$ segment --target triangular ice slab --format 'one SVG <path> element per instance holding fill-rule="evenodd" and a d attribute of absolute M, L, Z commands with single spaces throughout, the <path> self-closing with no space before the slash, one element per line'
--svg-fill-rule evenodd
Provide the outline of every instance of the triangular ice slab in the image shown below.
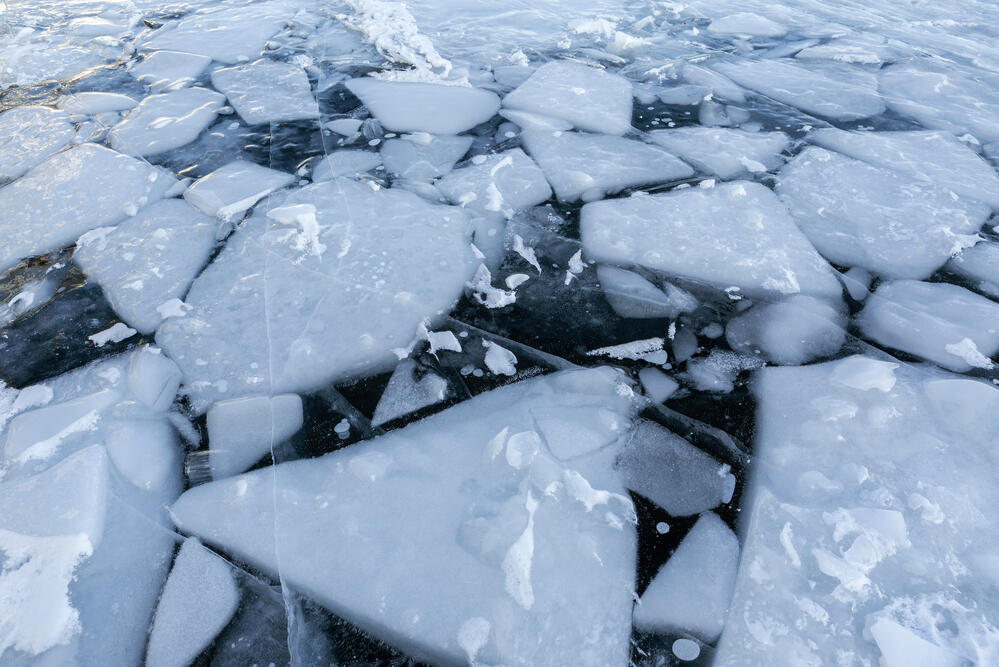
<path fill-rule="evenodd" d="M 291 462 L 190 489 L 172 508 L 177 526 L 274 575 L 382 639 L 432 662 L 522 665 L 626 665 L 628 660 L 636 550 L 632 504 L 612 469 L 618 443 L 628 427 L 635 405 L 631 388 L 617 371 L 601 368 L 545 376 L 489 392 L 399 431 L 316 459 Z M 558 423 L 535 424 L 537 410 L 598 409 L 613 418 L 590 421 L 593 438 L 608 444 L 566 462 L 557 461 L 545 439 L 558 436 Z M 579 423 L 565 422 L 565 430 L 578 435 Z"/>

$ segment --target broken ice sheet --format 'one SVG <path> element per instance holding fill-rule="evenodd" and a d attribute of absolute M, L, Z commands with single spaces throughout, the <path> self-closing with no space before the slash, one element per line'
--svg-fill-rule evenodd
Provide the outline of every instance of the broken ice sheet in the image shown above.
<path fill-rule="evenodd" d="M 272 197 L 229 239 L 220 256 L 197 278 L 185 300 L 194 308 L 187 317 L 167 319 L 157 333 L 157 340 L 185 371 L 185 387 L 197 412 L 203 412 L 214 400 L 258 393 L 300 392 L 316 389 L 330 381 L 385 369 L 395 357 L 392 349 L 406 346 L 423 320 L 444 315 L 460 295 L 475 265 L 469 242 L 470 228 L 464 212 L 454 207 L 434 206 L 407 192 L 374 188 L 352 180 L 334 179 Z"/>
<path fill-rule="evenodd" d="M 65 114 L 43 106 L 22 106 L 7 110 L 0 114 L 0 183 L 18 178 L 28 170 L 70 142 L 74 136 L 73 129 Z"/>
<path fill-rule="evenodd" d="M 212 71 L 211 78 L 213 86 L 227 97 L 229 102 L 248 125 L 318 118 L 319 110 L 306 73 L 299 64 L 262 59 L 251 63 Z"/>
<path fill-rule="evenodd" d="M 212 123 L 225 101 L 225 97 L 217 92 L 205 88 L 191 87 L 147 97 L 120 122 L 111 129 L 108 136 L 112 147 L 124 153 L 137 156 L 147 156 L 172 150 L 194 141 L 202 131 Z"/>
<path fill-rule="evenodd" d="M 626 664 L 629 651 L 635 548 L 632 504 L 612 469 L 617 441 L 626 430 L 634 407 L 622 375 L 608 368 L 564 372 L 495 390 L 385 436 L 313 460 L 292 462 L 191 489 L 172 509 L 179 527 L 268 572 L 281 574 L 282 579 L 378 637 L 433 662 L 474 662 L 514 664 Z M 545 408 L 564 409 L 575 415 L 600 410 L 612 418 L 587 423 L 585 428 L 602 446 L 561 462 L 552 456 L 552 438 L 578 443 L 579 425 L 564 418 L 549 420 L 539 434 L 532 414 Z"/>
<path fill-rule="evenodd" d="M 450 86 L 437 84 L 413 82 L 381 81 L 373 78 L 351 79 L 345 86 L 360 99 L 385 128 L 394 132 L 424 132 L 436 134 L 458 134 L 490 119 L 499 110 L 499 99 L 489 91 L 463 86 Z"/>

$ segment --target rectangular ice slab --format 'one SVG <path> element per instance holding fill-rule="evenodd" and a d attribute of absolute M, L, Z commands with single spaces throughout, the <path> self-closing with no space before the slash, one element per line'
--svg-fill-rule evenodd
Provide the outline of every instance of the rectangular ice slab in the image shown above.
<path fill-rule="evenodd" d="M 412 82 L 383 81 L 371 78 L 349 80 L 346 85 L 350 92 L 357 96 L 386 129 L 396 132 L 426 132 L 434 134 L 458 134 L 490 119 L 499 109 L 499 98 L 491 92 L 471 87 Z"/>
<path fill-rule="evenodd" d="M 267 168 L 252 162 L 236 160 L 227 164 L 194 182 L 183 194 L 185 200 L 200 211 L 227 221 L 243 213 L 254 205 L 262 198 L 294 181 L 295 177 L 291 174 Z"/>
<path fill-rule="evenodd" d="M 214 91 L 198 87 L 190 87 L 147 97 L 120 122 L 110 129 L 108 137 L 112 147 L 124 153 L 139 156 L 151 155 L 175 149 L 194 141 L 198 136 L 216 117 L 225 100 L 224 96 Z"/>
<path fill-rule="evenodd" d="M 92 238 L 84 237 L 74 254 L 74 259 L 91 279 L 98 283 L 117 314 L 131 326 L 143 333 L 152 333 L 164 317 L 159 308 L 168 301 L 183 297 L 194 278 L 207 261 L 216 243 L 217 222 L 199 212 L 182 200 L 170 199 L 155 202 L 111 230 L 96 230 Z"/>
<path fill-rule="evenodd" d="M 522 135 L 527 152 L 538 162 L 559 199 L 568 202 L 582 199 L 589 201 L 601 198 L 605 193 L 615 193 L 629 186 L 662 183 L 682 179 L 692 175 L 693 171 L 689 165 L 655 146 L 621 137 L 570 132 L 528 131 Z"/>
<path fill-rule="evenodd" d="M 74 137 L 74 128 L 68 121 L 66 114 L 44 106 L 20 106 L 0 113 L 0 183 L 18 178 L 31 168 L 69 143 Z"/>
<path fill-rule="evenodd" d="M 165 49 L 207 56 L 218 62 L 230 64 L 257 58 L 267 42 L 295 12 L 294 4 L 283 0 L 277 0 L 214 10 L 192 13 L 176 21 L 169 22 L 151 34 L 149 38 L 139 43 L 139 49 Z"/>
<path fill-rule="evenodd" d="M 944 283 L 929 283 L 910 280 L 897 280 L 881 284 L 867 300 L 865 307 L 858 317 L 858 322 L 864 335 L 879 343 L 929 360 L 951 370 L 962 372 L 974 368 L 992 368 L 995 364 L 988 358 L 999 352 L 999 303 L 955 285 Z"/>
<path fill-rule="evenodd" d="M 190 489 L 172 508 L 178 527 L 268 572 L 380 638 L 430 663 L 461 664 L 627 666 L 629 659 L 636 548 L 633 506 L 612 468 L 618 445 L 636 406 L 625 377 L 606 367 L 540 377 L 489 392 L 403 429 L 319 458 L 288 463 Z M 579 450 L 580 441 L 597 447 Z"/>
<path fill-rule="evenodd" d="M 865 268 L 881 276 L 893 278 L 925 278 L 946 262 L 948 257 L 962 247 L 962 236 L 976 233 L 991 213 L 987 205 L 962 198 L 894 170 L 884 169 L 817 147 L 810 147 L 780 170 L 776 191 L 788 207 L 796 223 L 827 260 L 840 265 Z"/>
<path fill-rule="evenodd" d="M 712 63 L 712 68 L 740 84 L 773 99 L 816 115 L 838 121 L 850 121 L 879 115 L 885 111 L 885 105 L 878 92 L 876 80 L 873 75 L 851 68 L 804 66 L 778 60 L 738 61 Z"/>
<path fill-rule="evenodd" d="M 283 394 L 276 396 L 256 396 L 232 399 L 215 403 L 207 412 L 207 425 L 209 440 L 209 463 L 213 480 L 228 477 L 245 471 L 271 451 L 274 446 L 283 442 L 300 430 L 303 424 L 303 410 L 301 398 L 295 394 Z"/>
<path fill-rule="evenodd" d="M 212 59 L 208 56 L 167 50 L 161 50 L 149 54 L 139 63 L 129 70 L 130 74 L 139 81 L 148 86 L 153 93 L 159 93 L 190 85 L 206 71 Z"/>
<path fill-rule="evenodd" d="M 211 75 L 212 85 L 224 94 L 240 116 L 248 125 L 318 118 L 319 112 L 318 105 L 312 93 L 309 79 L 299 64 L 261 59 L 248 64 L 215 70 Z"/>
<path fill-rule="evenodd" d="M 775 195 L 759 183 L 733 182 L 710 188 L 686 189 L 660 195 L 647 195 L 590 203 L 582 208 L 580 221 L 582 242 L 590 259 L 627 265 L 636 265 L 705 282 L 723 288 L 736 286 L 753 295 L 804 293 L 819 297 L 839 297 L 841 288 L 831 269 L 801 233 Z"/>
<path fill-rule="evenodd" d="M 380 155 L 387 171 L 402 178 L 424 181 L 429 181 L 445 175 L 451 171 L 455 163 L 465 155 L 472 143 L 472 137 L 464 136 L 450 136 L 446 135 L 434 136 L 424 133 L 417 133 L 385 141 L 381 148 Z"/>
<path fill-rule="evenodd" d="M 756 376 L 753 391 L 758 402 L 755 451 L 756 467 L 750 488 L 744 550 L 735 596 L 714 663 L 719 666 L 772 665 L 776 667 L 842 665 L 992 665 L 999 659 L 996 539 L 999 529 L 994 508 L 999 499 L 994 472 L 999 461 L 994 441 L 999 423 L 999 391 L 989 384 L 928 369 L 857 356 L 818 365 L 762 369 Z M 920 663 L 900 658 L 909 647 L 926 660 Z"/>
<path fill-rule="evenodd" d="M 198 413 L 218 399 L 249 395 L 311 391 L 337 378 L 354 376 L 391 365 L 393 348 L 404 348 L 415 335 L 420 321 L 443 314 L 455 303 L 474 267 L 469 242 L 470 229 L 466 215 L 457 208 L 432 205 L 408 192 L 380 189 L 348 179 L 335 179 L 271 197 L 228 241 L 220 256 L 198 277 L 185 301 L 195 308 L 187 317 L 167 319 L 157 333 L 157 339 L 185 371 L 185 386 Z"/>
<path fill-rule="evenodd" d="M 966 197 L 987 203 L 994 209 L 999 209 L 999 173 L 965 144 L 948 134 L 940 132 L 910 131 L 886 132 L 847 132 L 830 127 L 811 131 L 807 138 L 813 143 L 874 165 L 894 170 Z"/>
<path fill-rule="evenodd" d="M 632 102 L 632 84 L 623 77 L 597 68 L 570 61 L 552 61 L 541 66 L 522 84 L 503 98 L 503 107 L 510 109 L 531 112 L 565 120 L 580 130 L 615 135 L 624 135 L 631 128 Z"/>
<path fill-rule="evenodd" d="M 52 251 L 75 241 L 80 235 L 94 228 L 115 224 L 148 203 L 158 199 L 177 181 L 156 168 L 132 158 L 94 144 L 85 144 L 52 156 L 36 166 L 17 181 L 0 189 L 0 211 L 18 213 L 0 218 L 0 235 L 5 240 L 0 246 L 0 271 L 5 270 L 21 259 Z"/>
<path fill-rule="evenodd" d="M 784 132 L 752 132 L 731 128 L 711 128 L 694 126 L 665 130 L 654 130 L 649 133 L 649 138 L 705 173 L 727 180 L 767 172 L 783 164 L 782 152 L 790 145 L 790 138 Z"/>

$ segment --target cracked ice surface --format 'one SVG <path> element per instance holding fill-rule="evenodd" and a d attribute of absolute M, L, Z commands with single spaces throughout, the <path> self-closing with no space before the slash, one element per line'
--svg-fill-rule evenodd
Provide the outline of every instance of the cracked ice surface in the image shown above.
<path fill-rule="evenodd" d="M 728 0 L 490 3 L 450 0 L 0 0 L 0 665 L 447 665 L 991 665 L 999 662 L 995 458 L 999 341 L 999 10 L 994 2 Z"/>

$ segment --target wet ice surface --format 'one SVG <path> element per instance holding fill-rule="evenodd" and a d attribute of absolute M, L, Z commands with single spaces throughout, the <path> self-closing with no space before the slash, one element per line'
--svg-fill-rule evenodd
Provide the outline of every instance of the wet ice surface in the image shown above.
<path fill-rule="evenodd" d="M 0 8 L 0 664 L 157 665 L 484 664 L 495 665 L 991 665 L 999 661 L 996 452 L 999 406 L 999 55 L 994 4 L 734 2 L 471 3 L 466 0 L 261 0 L 16 0 Z"/>

